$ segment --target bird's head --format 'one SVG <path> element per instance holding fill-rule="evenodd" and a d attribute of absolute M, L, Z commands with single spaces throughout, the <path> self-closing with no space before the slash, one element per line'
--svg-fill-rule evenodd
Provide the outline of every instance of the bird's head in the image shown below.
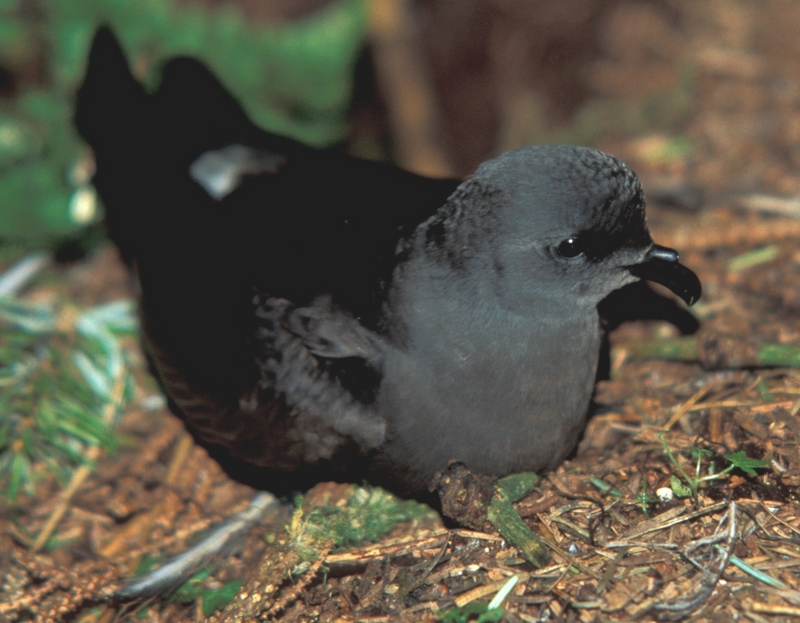
<path fill-rule="evenodd" d="M 447 263 L 455 279 L 482 284 L 483 291 L 489 283 L 501 304 L 521 309 L 533 304 L 555 310 L 594 306 L 615 290 L 642 277 L 663 284 L 690 305 L 700 297 L 701 284 L 693 272 L 678 262 L 677 252 L 655 245 L 646 226 L 644 195 L 638 177 L 622 162 L 594 149 L 571 146 L 537 146 L 511 151 L 481 165 L 472 177 L 462 184 L 426 228 L 426 248 Z"/>

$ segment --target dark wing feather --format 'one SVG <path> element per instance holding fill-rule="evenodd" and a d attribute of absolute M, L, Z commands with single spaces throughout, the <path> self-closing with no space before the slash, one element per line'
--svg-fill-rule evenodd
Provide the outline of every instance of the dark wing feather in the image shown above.
<path fill-rule="evenodd" d="M 316 150 L 260 130 L 250 122 L 241 107 L 204 65 L 190 59 L 173 59 L 164 68 L 162 85 L 149 97 L 131 75 L 121 49 L 108 29 L 101 29 L 95 39 L 85 81 L 78 95 L 76 118 L 78 130 L 95 149 L 98 163 L 95 185 L 106 206 L 108 230 L 138 279 L 144 344 L 156 373 L 174 405 L 205 440 L 222 444 L 249 461 L 282 469 L 334 458 L 345 446 L 362 451 L 373 443 L 376 416 L 368 408 L 369 384 L 378 383 L 374 364 L 362 359 L 353 370 L 352 361 L 336 368 L 313 343 L 333 338 L 341 341 L 328 354 L 351 349 L 355 318 L 371 332 L 379 328 L 383 298 L 395 264 L 397 243 L 439 208 L 458 183 L 452 180 L 431 180 L 385 165 L 355 159 L 332 150 Z M 192 165 L 208 155 L 238 159 L 243 176 L 217 199 L 191 174 Z M 291 331 L 290 315 L 295 308 L 312 309 L 319 296 L 327 296 L 335 305 L 316 331 L 304 336 Z M 264 319 L 263 309 L 285 301 L 282 314 Z M 357 378 L 351 392 L 341 375 Z"/>

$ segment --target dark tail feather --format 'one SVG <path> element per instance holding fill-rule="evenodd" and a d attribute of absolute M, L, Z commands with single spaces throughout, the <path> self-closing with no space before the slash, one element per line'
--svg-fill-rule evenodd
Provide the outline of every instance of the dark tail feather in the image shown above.
<path fill-rule="evenodd" d="M 107 26 L 102 26 L 96 33 L 90 50 L 84 82 L 77 94 L 75 121 L 79 133 L 97 151 L 119 148 L 120 143 L 136 136 L 146 113 L 147 96 L 143 88 L 132 76 L 124 53 L 113 33 Z"/>
<path fill-rule="evenodd" d="M 255 148 L 263 148 L 284 156 L 293 154 L 299 147 L 294 141 L 265 132 L 251 122 L 241 104 L 203 63 L 191 58 L 177 57 L 167 62 L 163 68 L 161 83 L 153 98 L 155 107 L 164 118 L 170 120 L 169 126 L 174 133 L 173 144 L 181 146 L 186 157 L 193 160 L 205 151 L 216 150 L 231 144 L 240 143 Z"/>
<path fill-rule="evenodd" d="M 172 128 L 177 134 L 175 142 L 181 145 L 195 157 L 204 151 L 219 148 L 232 143 L 244 141 L 254 130 L 241 105 L 224 87 L 205 65 L 194 59 L 179 57 L 171 60 L 164 66 L 161 83 L 154 97 L 155 105 L 165 119 L 172 120 Z"/>
<path fill-rule="evenodd" d="M 125 260 L 130 262 L 134 243 L 147 220 L 141 213 L 142 207 L 149 205 L 142 193 L 147 187 L 151 174 L 154 146 L 150 144 L 153 133 L 152 99 L 131 73 L 124 53 L 112 31 L 104 25 L 96 33 L 90 50 L 84 81 L 76 96 L 75 123 L 78 132 L 95 151 L 96 163 L 95 186 L 105 206 L 105 221 L 108 232 L 120 249 Z"/>

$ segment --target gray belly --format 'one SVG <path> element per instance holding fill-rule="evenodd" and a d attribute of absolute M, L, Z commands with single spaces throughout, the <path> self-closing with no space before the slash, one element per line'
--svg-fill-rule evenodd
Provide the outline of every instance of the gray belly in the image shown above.
<path fill-rule="evenodd" d="M 582 429 L 593 390 L 599 352 L 600 330 L 596 314 L 576 322 L 551 324 L 544 326 L 516 322 L 493 327 L 489 334 L 470 332 L 471 341 L 466 342 L 455 335 L 450 339 L 440 334 L 415 341 L 410 349 L 393 353 L 386 361 L 378 406 L 387 423 L 387 442 L 381 459 L 403 468 L 413 481 L 423 486 L 452 460 L 463 461 L 471 470 L 491 475 L 553 467 L 573 448 Z"/>

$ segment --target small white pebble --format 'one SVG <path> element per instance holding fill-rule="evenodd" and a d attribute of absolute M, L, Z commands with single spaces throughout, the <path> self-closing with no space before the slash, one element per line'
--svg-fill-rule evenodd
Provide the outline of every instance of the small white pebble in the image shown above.
<path fill-rule="evenodd" d="M 656 492 L 657 496 L 661 502 L 671 502 L 674 498 L 674 494 L 671 488 L 667 487 L 660 487 Z"/>
<path fill-rule="evenodd" d="M 575 543 L 571 543 L 568 549 L 569 553 L 574 555 L 575 554 L 579 553 L 579 549 L 577 547 Z"/>
<path fill-rule="evenodd" d="M 165 397 L 160 394 L 153 394 L 143 397 L 139 402 L 139 408 L 145 411 L 152 411 L 168 407 L 167 406 L 167 402 Z"/>
<path fill-rule="evenodd" d="M 773 458 L 771 462 L 773 467 L 777 472 L 782 473 L 786 472 L 787 470 L 788 469 L 779 463 L 774 459 Z"/>
<path fill-rule="evenodd" d="M 97 213 L 97 197 L 93 187 L 85 186 L 76 190 L 72 195 L 69 201 L 69 216 L 75 223 L 84 224 L 91 222 L 95 217 Z"/>

